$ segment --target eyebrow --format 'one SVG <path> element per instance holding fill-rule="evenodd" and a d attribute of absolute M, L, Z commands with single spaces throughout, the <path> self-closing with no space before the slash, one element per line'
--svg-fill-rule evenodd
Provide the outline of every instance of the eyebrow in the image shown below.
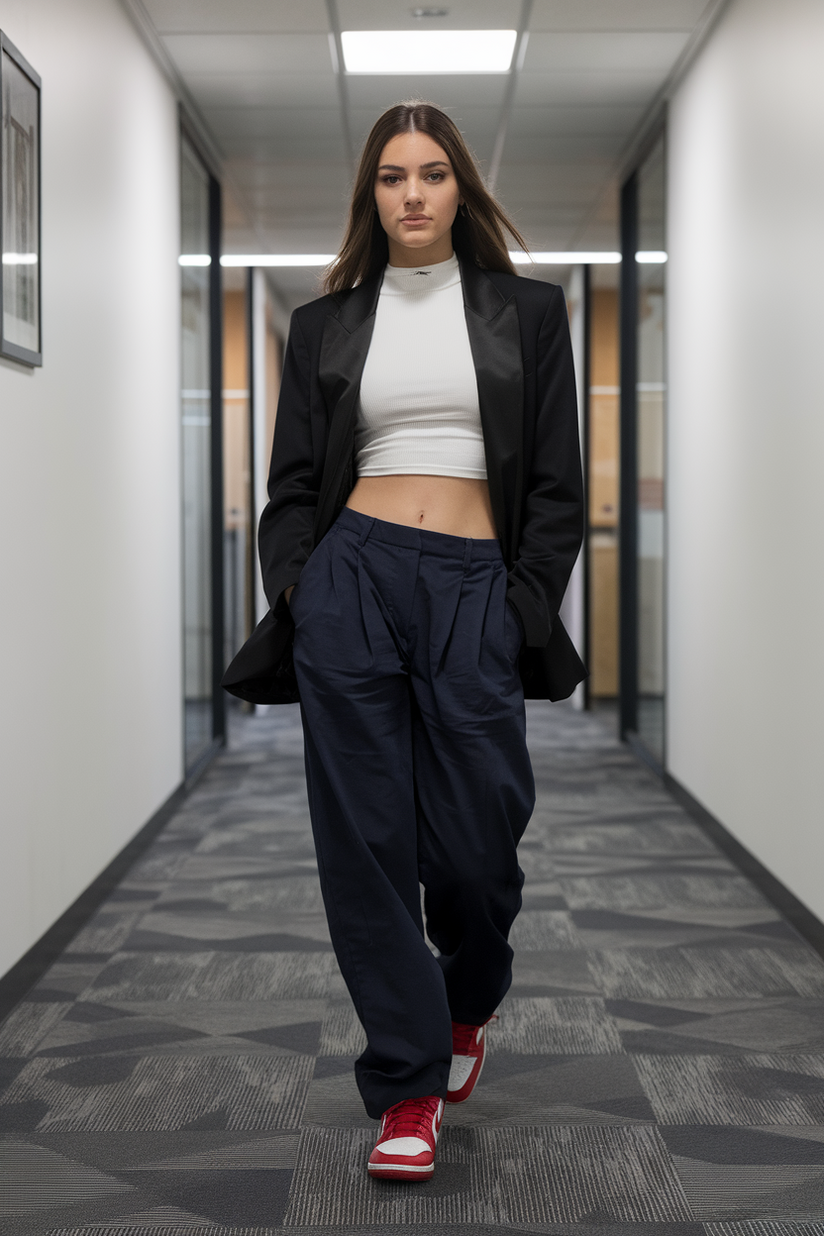
<path fill-rule="evenodd" d="M 441 166 L 449 168 L 450 165 L 445 161 L 433 161 L 420 165 L 420 169 L 429 169 L 437 166 Z M 393 165 L 385 164 L 380 166 L 378 170 L 387 170 L 399 172 L 405 172 L 407 168 L 397 165 Z"/>

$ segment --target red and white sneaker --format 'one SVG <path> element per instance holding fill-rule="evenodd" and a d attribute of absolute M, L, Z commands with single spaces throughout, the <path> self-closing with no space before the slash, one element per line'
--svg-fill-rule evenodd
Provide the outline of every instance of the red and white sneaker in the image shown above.
<path fill-rule="evenodd" d="M 485 1058 L 486 1036 L 486 1027 L 497 1015 L 492 1016 L 481 1026 L 452 1022 L 453 1049 L 452 1062 L 448 1082 L 447 1103 L 462 1103 L 468 1099 L 480 1078 Z"/>
<path fill-rule="evenodd" d="M 378 1139 L 369 1159 L 368 1170 L 371 1176 L 384 1179 L 415 1181 L 424 1181 L 433 1177 L 435 1153 L 443 1115 L 444 1101 L 436 1095 L 403 1100 L 388 1109 L 383 1115 Z"/>

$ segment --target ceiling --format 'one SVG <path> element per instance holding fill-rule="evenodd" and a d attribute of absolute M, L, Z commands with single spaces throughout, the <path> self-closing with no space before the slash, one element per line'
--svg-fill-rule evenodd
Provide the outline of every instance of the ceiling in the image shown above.
<path fill-rule="evenodd" d="M 227 194 L 224 249 L 236 253 L 332 253 L 339 244 L 351 177 L 340 88 L 330 48 L 330 15 L 337 14 L 340 29 L 518 28 L 524 10 L 529 10 L 529 36 L 522 69 L 516 75 L 496 191 L 534 250 L 617 249 L 616 161 L 710 5 L 706 0 L 533 0 L 445 0 L 446 16 L 416 20 L 410 4 L 392 0 L 214 0 L 142 0 L 145 8 L 223 155 Z M 487 172 L 500 126 L 509 76 L 467 74 L 418 76 L 344 76 L 343 83 L 351 148 L 357 151 L 377 114 L 392 103 L 412 97 L 431 99 L 452 114 Z M 296 304 L 315 292 L 318 271 L 272 270 L 271 275 L 285 302 Z"/>

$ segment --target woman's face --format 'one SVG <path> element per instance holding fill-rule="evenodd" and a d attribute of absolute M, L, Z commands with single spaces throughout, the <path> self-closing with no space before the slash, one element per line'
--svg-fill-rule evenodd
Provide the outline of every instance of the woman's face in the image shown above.
<path fill-rule="evenodd" d="M 424 265 L 446 260 L 453 255 L 451 229 L 459 206 L 462 202 L 456 178 L 446 152 L 428 135 L 417 132 L 398 135 L 387 143 L 380 156 L 375 187 L 375 200 L 380 220 L 388 239 L 390 264 L 400 266 Z"/>

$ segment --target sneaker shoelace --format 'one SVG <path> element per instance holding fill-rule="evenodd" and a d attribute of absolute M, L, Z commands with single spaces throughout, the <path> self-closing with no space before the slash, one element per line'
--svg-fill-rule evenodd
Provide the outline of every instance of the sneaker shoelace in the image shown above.
<path fill-rule="evenodd" d="M 493 1015 L 483 1026 L 452 1023 L 453 1037 L 453 1055 L 470 1055 L 479 1048 L 483 1035 L 479 1041 L 478 1036 L 479 1031 L 485 1029 L 491 1021 L 497 1020 L 497 1015 Z"/>
<path fill-rule="evenodd" d="M 424 1136 L 423 1140 L 428 1140 L 432 1133 L 432 1119 L 441 1100 L 435 1096 L 430 1096 L 422 1099 L 403 1101 L 387 1112 L 385 1126 L 381 1135 L 381 1141 L 405 1137 L 420 1137 L 423 1130 Z"/>

